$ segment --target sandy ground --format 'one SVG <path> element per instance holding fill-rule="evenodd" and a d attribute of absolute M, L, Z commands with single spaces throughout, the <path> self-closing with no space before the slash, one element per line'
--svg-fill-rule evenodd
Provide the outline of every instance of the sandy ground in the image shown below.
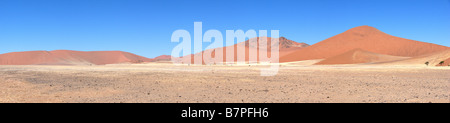
<path fill-rule="evenodd" d="M 388 102 L 419 102 L 423 103 L 434 102 L 450 103 L 450 75 L 450 67 L 406 67 L 398 66 L 394 67 L 382 66 L 345 65 L 335 66 L 282 66 L 276 76 L 266 77 L 260 76 L 259 69 L 265 66 L 177 66 L 159 63 L 160 64 L 118 65 L 92 66 L 0 66 L 0 102 L 113 102 L 117 103 L 140 102 L 160 102 L 175 103 L 179 102 L 234 103 L 244 103 L 255 102 L 259 103 L 286 102 L 371 102 L 375 103 Z"/>

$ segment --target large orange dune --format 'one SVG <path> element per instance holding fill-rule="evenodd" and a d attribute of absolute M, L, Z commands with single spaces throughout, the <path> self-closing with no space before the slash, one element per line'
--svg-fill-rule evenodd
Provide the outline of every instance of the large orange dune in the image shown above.
<path fill-rule="evenodd" d="M 413 57 L 431 53 L 445 50 L 450 49 L 449 47 L 428 43 L 396 37 L 382 32 L 374 27 L 366 26 L 359 26 L 346 31 L 342 33 L 305 48 L 297 50 L 294 52 L 284 56 L 280 57 L 280 62 L 287 62 L 307 60 L 318 59 L 324 59 L 339 55 L 356 48 L 370 52 L 387 55 L 407 57 Z"/>
<path fill-rule="evenodd" d="M 16 52 L 8 53 L 4 54 L 0 54 L 0 65 L 93 65 L 91 64 L 99 65 L 110 64 L 123 63 L 127 62 L 130 63 L 149 62 L 153 60 L 148 58 L 147 58 L 130 53 L 126 52 L 118 51 L 97 51 L 85 52 L 81 51 L 61 50 L 56 50 L 54 51 L 38 51 Z"/>
<path fill-rule="evenodd" d="M 367 51 L 363 50 L 358 48 L 359 49 L 354 49 L 339 55 L 328 58 L 316 63 L 316 65 L 336 64 L 351 64 L 370 63 L 374 63 L 383 62 L 396 61 L 403 60 L 408 58 L 410 57 L 403 57 L 387 55 L 380 54 Z"/>

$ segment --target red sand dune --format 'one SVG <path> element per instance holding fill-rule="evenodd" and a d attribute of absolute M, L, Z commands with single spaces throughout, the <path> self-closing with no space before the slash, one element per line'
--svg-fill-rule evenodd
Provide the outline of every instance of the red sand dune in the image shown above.
<path fill-rule="evenodd" d="M 152 62 L 153 61 L 170 61 L 171 60 L 171 56 L 169 55 L 163 55 L 153 58 Z"/>
<path fill-rule="evenodd" d="M 110 64 L 123 63 L 127 62 L 132 63 L 149 62 L 153 59 L 150 59 L 130 53 L 126 52 L 118 51 L 99 51 L 85 52 L 81 51 L 59 50 L 53 51 L 37 51 L 19 52 L 15 52 L 3 54 L 0 54 L 0 65 L 88 65 L 92 64 L 99 65 Z"/>
<path fill-rule="evenodd" d="M 212 49 L 208 49 L 204 51 L 200 52 L 202 53 L 191 54 L 191 60 L 189 61 L 183 60 L 184 63 L 194 63 L 194 56 L 201 56 L 206 52 L 211 52 L 211 58 L 215 58 L 215 51 L 219 51 L 222 50 L 223 52 L 223 60 L 221 61 L 215 61 L 217 62 L 226 62 L 226 55 L 234 52 L 234 62 L 244 62 L 248 63 L 251 62 L 255 62 L 260 61 L 259 56 L 259 48 L 262 48 L 269 49 L 267 53 L 269 58 L 271 53 L 270 50 L 271 46 L 276 46 L 276 45 L 272 43 L 272 38 L 269 37 L 256 37 L 256 43 L 258 46 L 249 46 L 251 40 L 249 40 L 231 46 L 223 47 Z M 281 57 L 291 53 L 295 51 L 309 46 L 308 44 L 304 43 L 300 43 L 290 40 L 289 40 L 284 37 L 280 37 L 279 40 L 279 57 Z M 242 47 L 243 46 L 244 46 L 245 52 L 245 61 L 240 60 L 240 61 L 238 59 L 238 53 L 237 49 Z M 252 61 L 248 59 L 252 58 L 248 55 L 250 50 L 256 50 L 256 56 L 252 56 L 253 58 L 256 57 L 256 61 Z M 259 46 L 259 41 L 260 41 L 261 38 L 266 38 L 267 40 L 267 45 L 263 46 Z M 204 59 L 203 58 L 201 63 L 206 64 Z M 215 60 L 209 59 L 205 61 L 213 61 Z M 234 46 L 234 50 L 226 50 L 233 48 Z M 212 62 L 207 62 L 210 63 Z"/>
<path fill-rule="evenodd" d="M 328 58 L 316 63 L 316 65 L 338 64 L 351 64 L 368 63 L 372 63 L 383 62 L 394 61 L 403 60 L 408 58 L 410 57 L 402 57 L 387 55 L 379 54 L 363 50 L 358 48 L 359 49 L 354 49 L 339 55 Z"/>
<path fill-rule="evenodd" d="M 428 43 L 411 40 L 398 37 L 392 36 L 388 34 L 384 33 L 373 27 L 367 26 L 359 26 L 346 31 L 342 33 L 305 48 L 296 51 L 290 54 L 281 57 L 279 62 L 286 62 L 307 60 L 318 59 L 324 59 L 341 54 L 350 50 L 358 48 L 371 52 L 388 55 L 410 57 L 418 56 L 426 54 L 445 50 L 450 49 L 449 47 Z"/>

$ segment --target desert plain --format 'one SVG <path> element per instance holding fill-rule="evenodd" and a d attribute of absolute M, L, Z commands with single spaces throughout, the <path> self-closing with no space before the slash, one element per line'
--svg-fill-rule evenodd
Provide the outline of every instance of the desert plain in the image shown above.
<path fill-rule="evenodd" d="M 224 47 L 219 47 L 188 55 L 193 57 L 163 55 L 153 58 L 148 58 L 124 51 L 80 51 L 66 50 L 13 52 L 0 54 L 0 102 L 62 102 L 87 103 L 92 102 L 131 103 L 135 102 L 162 103 L 301 103 L 343 102 L 362 103 L 450 103 L 450 47 L 398 37 L 390 35 L 370 26 L 358 26 L 312 45 L 296 42 L 283 37 L 276 38 L 266 37 L 256 37 L 240 43 Z M 269 63 L 279 65 L 278 75 L 272 76 L 260 76 L 261 69 L 270 67 L 263 64 L 265 60 L 259 52 L 262 49 L 268 50 L 278 46 L 279 59 Z M 171 63 L 186 63 L 183 65 L 176 65 Z M 238 53 L 237 48 L 244 49 Z M 244 63 L 244 65 L 238 65 L 233 63 Z M 248 65 L 254 63 L 263 63 L 256 65 Z M 197 65 L 189 65 L 194 63 L 201 63 Z M 231 61 L 224 59 L 231 57 Z"/>
<path fill-rule="evenodd" d="M 450 86 L 450 67 L 444 66 L 440 67 L 414 66 L 356 65 L 281 65 L 278 74 L 274 76 L 260 76 L 260 69 L 268 66 L 236 66 L 214 65 L 175 65 L 168 63 L 149 63 L 145 64 L 120 64 L 85 66 L 32 65 L 6 65 L 0 66 L 0 103 L 17 102 L 33 102 L 44 103 L 48 102 L 93 103 L 109 102 L 114 103 L 329 103 L 339 102 L 360 103 L 449 103 Z"/>

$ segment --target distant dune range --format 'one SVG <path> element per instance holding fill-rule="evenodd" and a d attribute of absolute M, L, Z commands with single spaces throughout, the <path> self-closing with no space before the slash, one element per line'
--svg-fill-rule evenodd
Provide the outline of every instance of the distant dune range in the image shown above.
<path fill-rule="evenodd" d="M 157 61 L 171 61 L 171 56 L 169 55 L 163 55 L 156 57 L 151 60 L 154 61 L 156 62 Z"/>
<path fill-rule="evenodd" d="M 311 46 L 305 43 L 299 43 L 280 36 L 278 45 L 273 42 L 274 39 L 269 37 L 258 37 L 229 46 L 210 49 L 191 55 L 191 59 L 178 59 L 178 62 L 182 62 L 192 64 L 194 63 L 194 56 L 211 55 L 210 59 L 201 58 L 203 64 L 211 64 L 214 60 L 217 64 L 227 62 L 226 55 L 234 53 L 234 58 L 231 62 L 243 62 L 247 63 L 260 62 L 259 53 L 259 48 L 268 49 L 274 46 L 279 46 L 279 63 L 307 64 L 312 65 L 358 64 L 395 65 L 425 65 L 426 61 L 431 66 L 448 66 L 450 61 L 450 47 L 392 36 L 370 26 L 360 26 L 348 30 L 342 33 L 312 45 Z M 0 65 L 94 65 L 114 64 L 123 63 L 164 62 L 173 59 L 170 55 L 163 55 L 152 59 L 121 51 L 96 51 L 88 52 L 64 50 L 56 50 L 54 51 L 38 51 L 16 52 L 0 54 Z M 261 39 L 267 39 L 267 45 L 261 45 L 251 46 L 248 44 L 258 44 Z M 222 60 L 215 59 L 215 52 L 223 51 Z M 256 56 L 250 56 L 250 51 L 256 51 Z M 245 56 L 238 56 L 241 52 L 245 52 Z M 270 49 L 266 54 L 270 57 Z M 238 51 L 238 49 L 243 49 L 246 51 Z M 438 64 L 443 60 L 444 64 Z"/>
<path fill-rule="evenodd" d="M 262 48 L 267 50 L 267 56 L 271 57 L 271 50 L 270 50 L 272 46 L 276 46 L 275 42 L 273 42 L 274 39 L 270 37 L 257 37 L 246 41 L 238 43 L 234 45 L 223 47 L 216 48 L 212 49 L 208 49 L 204 51 L 194 54 L 189 55 L 191 56 L 190 60 L 188 59 L 184 59 L 177 62 L 183 61 L 181 62 L 185 63 L 194 64 L 194 58 L 200 56 L 207 55 L 205 56 L 209 55 L 212 57 L 209 59 L 202 58 L 202 64 L 213 64 L 213 62 L 220 63 L 230 62 L 226 60 L 226 54 L 234 54 L 234 58 L 231 62 L 235 63 L 237 62 L 244 63 L 252 63 L 260 61 L 259 53 L 260 55 L 259 49 Z M 279 57 L 284 56 L 298 50 L 309 46 L 308 44 L 304 43 L 300 43 L 287 39 L 284 37 L 280 37 L 279 39 L 278 37 L 279 45 Z M 223 60 L 213 59 L 215 58 L 215 54 L 216 50 L 217 52 L 221 51 L 223 52 L 222 59 Z M 267 43 L 266 45 L 259 46 L 259 42 L 262 38 L 266 39 Z M 246 56 L 240 56 L 237 54 L 242 52 L 237 50 L 240 49 L 244 49 L 245 55 Z M 256 51 L 256 56 L 254 56 L 250 57 L 250 52 L 251 50 Z M 249 45 L 251 44 L 257 44 L 255 45 Z"/>
<path fill-rule="evenodd" d="M 15 52 L 3 54 L 0 55 L 0 64 L 3 65 L 97 65 L 112 64 L 128 62 L 133 63 L 146 62 L 150 62 L 154 60 L 136 55 L 131 53 L 119 51 L 99 51 L 85 52 L 81 51 L 61 50 L 56 50 L 54 51 L 37 51 L 19 52 Z"/>

